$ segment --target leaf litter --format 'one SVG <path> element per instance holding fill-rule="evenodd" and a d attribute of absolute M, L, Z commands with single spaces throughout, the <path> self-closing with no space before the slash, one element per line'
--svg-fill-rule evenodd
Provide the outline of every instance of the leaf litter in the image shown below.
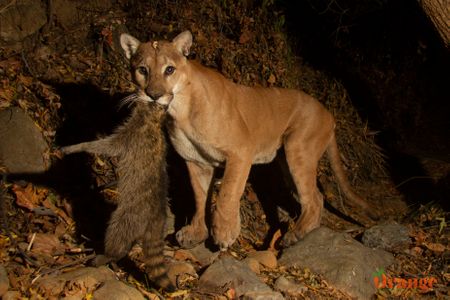
<path fill-rule="evenodd" d="M 241 84 L 266 86 L 299 87 L 321 100 L 335 114 L 338 125 L 338 140 L 352 184 L 375 199 L 397 200 L 401 198 L 386 175 L 383 153 L 375 144 L 374 136 L 352 106 L 347 92 L 341 83 L 303 64 L 300 58 L 294 56 L 289 48 L 289 41 L 282 30 L 284 20 L 282 12 L 277 11 L 272 1 L 263 1 L 262 5 L 247 1 L 216 1 L 208 0 L 198 4 L 171 1 L 133 2 L 135 6 L 129 11 L 123 1 L 106 11 L 87 10 L 79 16 L 81 25 L 70 33 L 72 41 L 67 41 L 68 29 L 52 25 L 50 30 L 42 31 L 34 48 L 27 48 L 21 53 L 0 49 L 0 110 L 17 105 L 30 115 L 51 147 L 46 159 L 52 162 L 59 160 L 55 136 L 64 120 L 63 105 L 56 84 L 91 84 L 110 95 L 121 93 L 126 94 L 133 90 L 126 62 L 115 49 L 114 33 L 125 26 L 142 40 L 153 38 L 170 38 L 182 30 L 190 29 L 195 37 L 193 56 L 205 64 L 216 68 L 227 77 Z M 54 297 L 54 291 L 36 289 L 35 282 L 42 277 L 66 272 L 85 265 L 94 257 L 93 248 L 85 246 L 92 240 L 78 231 L 70 199 L 49 187 L 31 183 L 2 181 L 2 227 L 0 233 L 0 262 L 7 268 L 11 290 L 20 292 L 22 297 L 37 299 Z M 449 248 L 449 229 L 447 225 L 450 215 L 434 205 L 422 206 L 414 215 L 398 214 L 396 207 L 387 205 L 382 206 L 400 222 L 409 226 L 412 245 L 403 252 L 395 253 L 396 263 L 388 269 L 389 275 L 398 277 L 421 276 L 432 276 L 438 279 L 435 289 L 424 294 L 419 290 L 380 290 L 376 296 L 380 299 L 394 297 L 405 298 L 448 296 L 446 285 L 450 279 L 448 266 Z M 276 251 L 276 243 L 282 232 L 280 228 L 266 236 L 270 229 L 263 208 L 252 186 L 248 185 L 242 200 L 242 234 L 229 251 L 234 257 L 243 258 L 247 253 L 265 247 Z M 309 269 L 283 268 L 269 269 L 263 267 L 259 277 L 273 288 L 276 278 L 282 275 L 307 287 L 304 294 L 294 295 L 292 299 L 326 298 L 331 299 L 350 299 L 347 295 L 331 287 L 320 275 L 312 274 Z M 149 299 L 198 299 L 202 297 L 195 292 L 195 282 L 184 289 L 171 293 L 155 291 L 145 280 L 137 279 L 120 269 L 114 269 L 118 278 L 136 287 Z M 115 189 L 107 184 L 116 180 L 114 159 L 97 156 L 90 160 L 92 173 L 99 188 L 107 201 L 114 203 Z M 327 197 L 334 206 L 339 206 L 341 196 L 326 162 L 320 162 L 319 179 Z M 57 295 L 91 299 L 96 286 L 81 282 L 61 286 Z M 348 229 L 352 225 L 330 213 L 325 213 L 323 224 L 338 230 Z M 174 249 L 174 260 L 196 262 L 194 258 L 181 250 Z M 220 295 L 208 295 L 217 299 L 233 299 L 235 292 L 232 288 Z M 139 261 L 140 249 L 137 245 L 133 259 Z M 286 214 L 286 223 L 292 223 L 292 217 Z M 354 230 L 352 234 L 356 236 L 361 230 Z"/>

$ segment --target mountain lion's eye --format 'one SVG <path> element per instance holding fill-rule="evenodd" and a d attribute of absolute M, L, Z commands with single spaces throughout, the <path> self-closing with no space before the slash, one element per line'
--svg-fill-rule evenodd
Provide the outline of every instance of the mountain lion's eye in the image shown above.
<path fill-rule="evenodd" d="M 148 75 L 148 71 L 147 70 L 144 66 L 141 66 L 137 68 L 137 71 L 142 75 L 146 76 Z"/>
<path fill-rule="evenodd" d="M 174 73 L 175 69 L 176 68 L 172 66 L 168 66 L 165 70 L 165 74 L 168 75 L 170 75 Z"/>

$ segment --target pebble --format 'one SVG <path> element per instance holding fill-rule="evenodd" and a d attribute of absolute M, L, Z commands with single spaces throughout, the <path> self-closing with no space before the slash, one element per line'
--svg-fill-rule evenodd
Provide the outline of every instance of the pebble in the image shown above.
<path fill-rule="evenodd" d="M 196 261 L 202 266 L 207 266 L 211 264 L 218 256 L 220 252 L 221 251 L 218 251 L 214 252 L 207 248 L 204 243 L 202 243 L 191 249 L 187 250 L 188 251 L 192 254 Z"/>
<path fill-rule="evenodd" d="M 257 251 L 249 253 L 247 257 L 254 259 L 264 266 L 272 269 L 277 267 L 277 259 L 275 255 L 272 251 L 267 250 L 265 251 Z"/>
<path fill-rule="evenodd" d="M 409 236 L 409 231 L 406 226 L 395 223 L 389 223 L 383 224 L 376 225 L 366 230 L 363 235 L 362 240 L 363 244 L 367 246 L 367 247 L 383 249 L 389 251 L 400 251 L 403 249 L 407 249 L 411 243 L 411 239 Z"/>
<path fill-rule="evenodd" d="M 308 289 L 304 284 L 296 283 L 290 280 L 283 276 L 281 276 L 275 281 L 275 285 L 274 285 L 276 289 L 284 294 L 288 294 L 290 296 L 297 296 L 307 291 Z"/>
<path fill-rule="evenodd" d="M 249 257 L 248 257 L 243 260 L 243 261 L 254 273 L 259 274 L 260 274 L 260 264 L 256 259 Z"/>
<path fill-rule="evenodd" d="M 4 300 L 15 300 L 24 299 L 21 296 L 20 292 L 16 291 L 9 291 L 4 294 L 3 295 L 1 299 Z"/>
<path fill-rule="evenodd" d="M 104 282 L 102 286 L 93 293 L 93 299 L 100 300 L 126 300 L 130 299 L 137 300 L 145 299 L 143 295 L 136 289 L 118 280 L 109 280 Z"/>
<path fill-rule="evenodd" d="M 260 278 L 243 262 L 229 256 L 223 256 L 206 269 L 200 278 L 198 287 L 202 291 L 210 293 L 213 291 L 221 291 L 225 287 L 234 290 L 236 298 L 241 299 L 255 300 L 258 299 L 283 299 L 281 293 L 273 291 L 270 287 L 260 280 Z M 220 295 L 224 293 L 219 292 Z"/>
<path fill-rule="evenodd" d="M 186 262 L 178 262 L 177 261 L 170 263 L 168 266 L 167 274 L 170 280 L 173 284 L 177 286 L 179 276 L 180 277 L 182 277 L 187 274 L 193 276 L 194 278 L 198 278 L 198 276 L 194 268 L 190 263 Z"/>
<path fill-rule="evenodd" d="M 97 268 L 89 267 L 80 268 L 63 274 L 47 276 L 37 281 L 37 286 L 41 293 L 48 297 L 55 296 L 59 296 L 67 285 L 77 287 L 83 287 L 86 289 L 93 289 L 98 286 L 107 281 L 116 279 L 115 273 L 106 266 L 102 266 Z"/>

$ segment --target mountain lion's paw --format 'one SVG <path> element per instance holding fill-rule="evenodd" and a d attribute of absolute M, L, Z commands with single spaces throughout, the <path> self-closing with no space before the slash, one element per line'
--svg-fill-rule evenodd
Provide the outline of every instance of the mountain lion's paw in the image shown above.
<path fill-rule="evenodd" d="M 219 246 L 220 250 L 223 251 L 230 247 L 235 241 L 239 235 L 240 231 L 240 218 L 239 214 L 233 218 L 228 217 L 224 219 L 222 215 L 216 211 L 213 216 L 212 229 L 212 234 L 215 244 Z"/>
<path fill-rule="evenodd" d="M 190 224 L 185 226 L 179 230 L 176 234 L 176 239 L 179 244 L 182 248 L 189 249 L 194 247 L 207 239 L 208 235 L 208 231 L 206 227 L 207 226 L 194 226 Z"/>

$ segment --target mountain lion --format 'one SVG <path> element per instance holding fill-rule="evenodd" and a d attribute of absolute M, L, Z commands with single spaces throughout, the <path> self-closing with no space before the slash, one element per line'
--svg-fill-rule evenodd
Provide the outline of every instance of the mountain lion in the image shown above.
<path fill-rule="evenodd" d="M 316 177 L 318 162 L 326 149 L 332 166 L 342 190 L 352 203 L 370 211 L 369 204 L 353 192 L 346 178 L 340 159 L 334 132 L 335 124 L 334 118 L 317 100 L 301 91 L 291 89 L 250 87 L 234 83 L 215 71 L 187 58 L 192 44 L 192 34 L 186 30 L 171 41 L 158 41 L 143 43 L 128 34 L 121 34 L 120 41 L 126 57 L 130 60 L 133 80 L 137 87 L 137 93 L 141 101 L 158 103 L 167 108 L 167 128 L 173 146 L 186 161 L 196 201 L 196 211 L 190 223 L 175 234 L 180 246 L 189 248 L 207 239 L 208 231 L 205 221 L 205 206 L 215 167 L 224 166 L 224 175 L 212 218 L 211 233 L 215 242 L 222 250 L 232 245 L 240 233 L 240 219 L 239 208 L 240 200 L 252 164 L 268 163 L 273 160 L 279 148 L 283 145 L 291 174 L 300 197 L 302 212 L 293 229 L 286 233 L 283 239 L 283 246 L 289 246 L 320 225 L 323 198 L 316 185 Z"/>

